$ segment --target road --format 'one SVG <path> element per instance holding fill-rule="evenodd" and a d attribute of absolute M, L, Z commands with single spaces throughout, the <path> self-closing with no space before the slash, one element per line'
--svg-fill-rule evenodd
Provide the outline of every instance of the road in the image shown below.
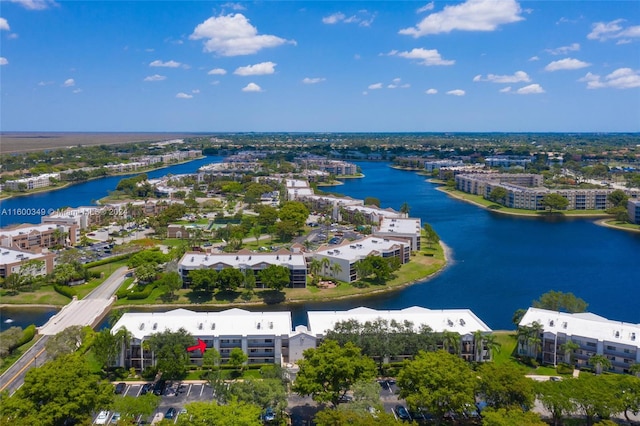
<path fill-rule="evenodd" d="M 73 325 L 88 326 L 95 326 L 113 302 L 114 295 L 122 283 L 127 272 L 128 267 L 121 267 L 112 274 L 98 287 L 81 300 L 74 300 L 64 307 L 43 326 L 39 327 L 38 332 L 41 338 L 17 360 L 0 378 L 0 392 L 6 390 L 12 395 L 24 382 L 24 376 L 30 368 L 41 365 L 49 359 L 45 349 L 46 343 L 50 337 Z"/>

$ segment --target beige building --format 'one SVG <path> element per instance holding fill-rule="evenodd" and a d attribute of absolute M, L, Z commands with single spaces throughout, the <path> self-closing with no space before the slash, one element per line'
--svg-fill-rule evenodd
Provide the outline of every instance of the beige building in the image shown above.
<path fill-rule="evenodd" d="M 3 247 L 0 247 L 0 277 L 5 278 L 13 274 L 21 272 L 36 276 L 46 275 L 52 273 L 54 268 L 54 261 L 55 255 L 52 253 L 45 253 L 34 251 L 16 250 Z M 41 267 L 28 267 L 24 265 L 34 265 L 34 261 L 42 261 Z"/>
<path fill-rule="evenodd" d="M 0 246 L 23 250 L 32 250 L 38 248 L 50 248 L 59 245 L 65 246 L 74 245 L 78 242 L 79 232 L 79 226 L 75 224 L 67 225 L 52 223 L 44 223 L 46 224 L 34 225 L 24 224 L 9 228 L 0 229 Z"/>

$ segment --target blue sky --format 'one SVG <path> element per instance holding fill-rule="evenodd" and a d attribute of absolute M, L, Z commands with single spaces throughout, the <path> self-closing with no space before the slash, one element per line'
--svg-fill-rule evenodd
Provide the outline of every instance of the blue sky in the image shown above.
<path fill-rule="evenodd" d="M 3 0 L 0 4 L 0 126 L 3 131 L 220 131 L 417 132 L 421 131 L 592 132 L 640 131 L 640 1 L 558 1 L 468 0 L 464 2 L 313 1 L 268 1 L 233 3 L 198 1 L 105 1 Z"/>

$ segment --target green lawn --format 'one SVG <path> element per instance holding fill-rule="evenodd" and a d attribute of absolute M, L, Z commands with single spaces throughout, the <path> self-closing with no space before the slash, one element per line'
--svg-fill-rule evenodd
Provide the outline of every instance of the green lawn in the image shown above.
<path fill-rule="evenodd" d="M 70 299 L 58 293 L 54 290 L 52 285 L 45 285 L 34 291 L 22 292 L 14 295 L 9 293 L 5 290 L 0 290 L 0 298 L 3 304 L 20 305 L 32 304 L 37 305 L 43 305 L 62 306 L 69 303 Z"/>

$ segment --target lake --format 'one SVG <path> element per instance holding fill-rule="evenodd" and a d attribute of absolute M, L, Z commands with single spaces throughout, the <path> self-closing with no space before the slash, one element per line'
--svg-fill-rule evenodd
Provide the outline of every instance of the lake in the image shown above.
<path fill-rule="evenodd" d="M 411 207 L 410 216 L 417 217 L 430 224 L 452 251 L 451 263 L 442 273 L 428 281 L 385 294 L 346 300 L 263 307 L 264 310 L 292 310 L 294 324 L 306 324 L 306 311 L 311 310 L 342 310 L 362 306 L 378 309 L 400 309 L 416 305 L 434 309 L 469 308 L 493 329 L 514 329 L 511 319 L 516 309 L 529 307 L 532 301 L 548 290 L 571 292 L 589 302 L 589 311 L 613 320 L 640 323 L 639 293 L 640 277 L 640 234 L 610 229 L 596 225 L 592 219 L 566 218 L 530 218 L 501 215 L 449 197 L 417 173 L 392 169 L 387 162 L 357 162 L 366 178 L 345 180 L 344 184 L 326 189 L 360 199 L 370 196 L 380 198 L 381 206 L 397 209 L 406 201 Z M 47 197 L 48 202 L 74 206 L 90 204 L 92 197 L 100 198 L 113 189 L 121 177 L 111 177 L 82 184 L 82 191 L 74 190 L 73 199 L 62 198 L 61 194 L 71 188 L 36 195 Z M 219 161 L 220 157 L 212 157 L 148 173 L 150 177 L 191 172 L 204 164 Z M 29 203 L 34 196 L 11 199 L 1 203 Z"/>

